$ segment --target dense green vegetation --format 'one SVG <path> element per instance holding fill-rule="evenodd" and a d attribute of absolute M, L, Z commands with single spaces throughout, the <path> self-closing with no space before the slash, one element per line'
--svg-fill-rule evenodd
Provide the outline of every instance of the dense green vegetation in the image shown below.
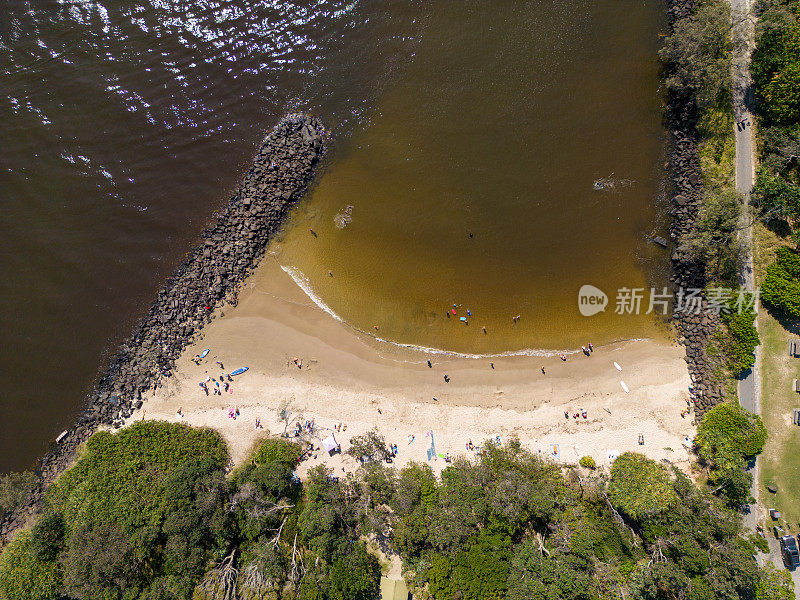
<path fill-rule="evenodd" d="M 721 495 L 732 508 L 739 508 L 750 500 L 749 492 L 752 482 L 752 475 L 746 471 L 746 462 L 762 452 L 767 436 L 766 429 L 759 416 L 746 411 L 737 403 L 726 403 L 717 406 L 706 414 L 700 424 L 695 441 L 700 459 L 709 467 L 709 484 L 715 487 L 715 492 Z"/>
<path fill-rule="evenodd" d="M 751 71 L 760 114 L 767 125 L 796 125 L 800 120 L 800 26 L 797 21 L 800 8 L 795 0 L 766 0 L 761 3 L 757 44 L 752 56 Z"/>
<path fill-rule="evenodd" d="M 380 566 L 356 538 L 356 508 L 344 500 L 348 489 L 331 481 L 324 471 L 315 472 L 305 490 L 293 475 L 300 453 L 300 446 L 272 439 L 258 448 L 248 463 L 226 478 L 228 452 L 220 437 L 214 431 L 164 423 L 140 422 L 114 435 L 100 432 L 90 439 L 79 461 L 48 490 L 45 510 L 32 529 L 17 536 L 0 557 L 0 597 L 9 600 L 60 597 L 103 600 L 221 598 L 235 591 L 240 598 L 279 598 L 285 589 L 291 590 L 287 597 L 330 599 L 375 598 Z"/>
<path fill-rule="evenodd" d="M 706 0 L 697 4 L 694 14 L 675 23 L 673 30 L 665 39 L 660 55 L 663 65 L 666 87 L 675 105 L 688 106 L 700 138 L 700 163 L 703 179 L 703 195 L 697 222 L 698 229 L 678 241 L 678 247 L 706 271 L 708 281 L 725 285 L 734 285 L 742 251 L 738 230 L 741 214 L 741 202 L 733 187 L 733 166 L 734 150 L 731 80 L 731 21 L 730 4 L 724 0 Z"/>
<path fill-rule="evenodd" d="M 724 290 L 728 298 L 723 304 L 720 316 L 722 322 L 725 327 L 719 342 L 724 349 L 723 354 L 726 368 L 731 376 L 737 377 L 743 372 L 753 367 L 755 360 L 755 348 L 761 344 L 755 323 L 754 295 L 740 290 Z"/>
<path fill-rule="evenodd" d="M 516 599 L 669 598 L 752 598 L 763 578 L 750 555 L 751 545 L 740 537 L 739 517 L 713 496 L 693 486 L 684 475 L 637 454 L 624 454 L 614 464 L 609 482 L 604 477 L 582 478 L 573 470 L 565 477 L 559 467 L 529 454 L 513 442 L 504 448 L 487 445 L 487 453 L 475 464 L 459 460 L 445 470 L 439 482 L 425 466 L 411 466 L 399 472 L 390 518 L 394 546 L 401 554 L 415 589 L 426 588 L 436 600 L 500 598 Z"/>
<path fill-rule="evenodd" d="M 800 319 L 800 255 L 786 246 L 776 249 L 776 261 L 767 268 L 766 275 L 761 287 L 761 297 L 763 302 L 775 310 L 781 315 L 794 319 Z"/>
<path fill-rule="evenodd" d="M 731 101 L 731 72 L 730 51 L 732 46 L 730 36 L 731 22 L 729 4 L 723 0 L 708 0 L 698 4 L 694 17 L 677 21 L 671 34 L 666 37 L 659 54 L 664 66 L 664 78 L 668 92 L 687 100 L 695 105 L 699 116 Z"/>
<path fill-rule="evenodd" d="M 759 209 L 759 218 L 781 236 L 791 235 L 796 246 L 799 241 L 798 228 L 800 221 L 800 112 L 800 5 L 795 0 L 761 0 L 756 46 L 752 56 L 751 73 L 760 123 L 759 166 L 755 185 L 752 191 L 753 204 Z"/>
<path fill-rule="evenodd" d="M 501 447 L 488 442 L 476 463 L 457 458 L 438 479 L 427 465 L 411 464 L 398 472 L 377 461 L 366 463 L 357 474 L 340 479 L 322 466 L 312 469 L 304 486 L 293 476 L 301 448 L 285 440 L 267 440 L 256 449 L 250 460 L 226 477 L 227 450 L 215 432 L 166 423 L 141 422 L 114 435 L 105 432 L 92 437 L 78 463 L 49 490 L 47 508 L 31 530 L 20 532 L 0 556 L 0 596 L 3 600 L 192 598 L 196 600 L 270 599 L 335 600 L 376 600 L 382 567 L 370 547 L 376 543 L 401 556 L 408 581 L 417 595 L 435 600 L 593 599 L 627 597 L 640 599 L 695 598 L 701 599 L 784 598 L 785 579 L 755 566 L 751 542 L 741 537 L 741 520 L 723 501 L 696 487 L 678 471 L 631 452 L 618 457 L 608 478 L 601 469 L 589 479 L 571 467 L 565 470 L 526 451 L 514 440 Z M 758 427 L 737 414 L 714 412 L 704 421 L 701 451 L 713 461 L 726 452 L 748 456 L 764 443 Z M 368 437 L 379 448 L 383 442 L 377 433 Z"/>

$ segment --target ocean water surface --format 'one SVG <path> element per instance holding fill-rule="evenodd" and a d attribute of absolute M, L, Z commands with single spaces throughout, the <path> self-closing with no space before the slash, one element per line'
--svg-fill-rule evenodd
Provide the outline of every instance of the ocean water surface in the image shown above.
<path fill-rule="evenodd" d="M 318 297 L 346 322 L 389 341 L 470 353 L 569 348 L 584 343 L 660 334 L 653 317 L 615 319 L 612 310 L 587 320 L 577 313 L 577 286 L 592 282 L 612 296 L 618 286 L 664 285 L 667 257 L 646 239 L 660 230 L 661 127 L 656 52 L 662 20 L 661 3 L 640 0 L 556 1 L 201 0 L 87 1 L 10 0 L 0 12 L 0 265 L 1 394 L 0 471 L 26 469 L 78 412 L 94 378 L 213 214 L 229 197 L 264 134 L 286 111 L 305 110 L 322 118 L 333 134 L 325 172 L 274 248 L 277 261 L 300 274 Z M 614 185 L 599 192 L 592 188 L 599 177 Z"/>

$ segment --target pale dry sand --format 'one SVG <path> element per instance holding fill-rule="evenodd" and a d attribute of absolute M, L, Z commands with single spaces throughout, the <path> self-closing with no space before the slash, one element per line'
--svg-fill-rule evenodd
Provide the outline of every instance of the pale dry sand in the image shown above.
<path fill-rule="evenodd" d="M 689 455 L 684 440 L 695 436 L 691 416 L 682 419 L 690 382 L 680 345 L 662 342 L 630 341 L 597 348 L 589 358 L 578 352 L 563 363 L 558 357 L 451 358 L 388 346 L 337 321 L 317 307 L 269 257 L 246 284 L 236 308 L 228 308 L 204 330 L 203 339 L 187 349 L 173 376 L 129 419 L 158 419 L 214 427 L 227 439 L 234 463 L 241 462 L 258 439 L 285 431 L 278 413 L 284 407 L 299 421 L 314 419 L 318 432 L 316 446 L 337 422 L 347 427 L 335 437 L 346 451 L 351 437 L 377 426 L 388 441 L 399 445 L 398 467 L 412 461 L 426 462 L 432 434 L 437 454 L 471 454 L 464 447 L 470 439 L 475 445 L 499 435 L 504 442 L 514 435 L 526 446 L 562 462 L 571 463 L 588 454 L 600 465 L 609 465 L 609 452 L 637 451 L 687 468 Z M 249 365 L 249 372 L 233 379 L 232 393 L 206 396 L 197 383 L 223 373 L 215 361 L 222 361 L 226 372 Z M 320 451 L 315 459 L 301 463 L 300 474 L 322 462 L 339 471 L 356 469 L 356 462 L 344 454 L 331 457 Z M 207 347 L 212 350 L 199 367 L 189 360 Z M 589 418 L 565 419 L 564 410 L 574 413 L 586 409 Z M 437 473 L 446 465 L 441 457 L 429 462 Z M 236 420 L 229 418 L 229 409 L 238 407 L 240 414 Z M 645 445 L 638 445 L 638 434 L 644 435 Z M 621 373 L 612 366 L 615 361 L 624 368 Z M 253 428 L 258 417 L 264 429 Z M 302 369 L 291 361 L 302 358 Z M 631 391 L 623 392 L 621 379 Z"/>

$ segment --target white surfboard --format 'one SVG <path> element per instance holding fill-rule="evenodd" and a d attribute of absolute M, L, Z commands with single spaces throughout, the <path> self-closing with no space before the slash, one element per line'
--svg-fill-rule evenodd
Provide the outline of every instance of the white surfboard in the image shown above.
<path fill-rule="evenodd" d="M 621 380 L 620 379 L 620 384 L 623 390 L 627 393 L 629 393 L 629 389 L 625 382 Z"/>
<path fill-rule="evenodd" d="M 622 367 L 616 362 L 613 362 L 614 367 L 619 371 L 622 371 Z"/>

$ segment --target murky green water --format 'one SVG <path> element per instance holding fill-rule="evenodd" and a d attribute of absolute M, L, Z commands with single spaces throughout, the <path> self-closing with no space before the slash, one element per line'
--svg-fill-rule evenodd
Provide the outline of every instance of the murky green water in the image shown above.
<path fill-rule="evenodd" d="M 365 128 L 337 150 L 312 199 L 297 214 L 276 255 L 334 312 L 354 327 L 390 341 L 469 353 L 566 348 L 658 334 L 654 318 L 614 315 L 616 289 L 664 285 L 667 255 L 645 239 L 657 231 L 662 135 L 656 58 L 661 6 L 654 2 L 603 0 L 596 2 L 439 2 L 429 3 L 430 14 L 423 39 L 400 81 L 381 97 Z M 607 312 L 587 319 L 578 313 L 577 291 L 588 282 L 610 295 Z M 603 177 L 614 185 L 598 192 L 593 183 Z"/>

